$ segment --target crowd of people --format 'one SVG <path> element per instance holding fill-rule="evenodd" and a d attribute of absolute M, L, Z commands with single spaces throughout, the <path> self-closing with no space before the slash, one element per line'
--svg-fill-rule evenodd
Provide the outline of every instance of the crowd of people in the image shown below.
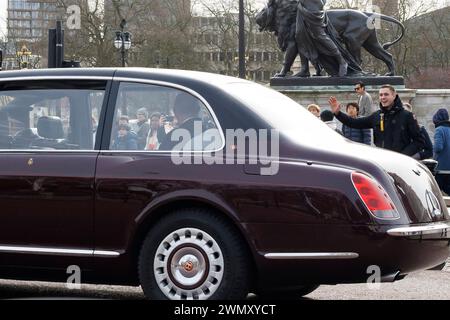
<path fill-rule="evenodd" d="M 370 145 L 404 154 L 418 160 L 434 159 L 438 162 L 436 179 L 440 187 L 445 193 L 450 195 L 450 173 L 450 152 L 450 120 L 448 110 L 444 108 L 438 109 L 432 118 L 436 129 L 433 144 L 425 127 L 419 124 L 415 115 L 411 104 L 402 102 L 394 87 L 390 85 L 382 85 L 379 91 L 380 108 L 375 108 L 372 98 L 366 90 L 364 83 L 357 83 L 354 89 L 358 96 L 357 102 L 353 102 L 343 105 L 334 97 L 330 97 L 328 102 L 331 110 L 325 110 L 321 112 L 321 108 L 316 104 L 309 105 L 307 109 L 333 129 L 351 141 Z M 335 118 L 342 123 L 342 130 L 339 129 Z M 345 108 L 345 112 L 341 111 Z"/>
<path fill-rule="evenodd" d="M 119 117 L 117 127 L 117 133 L 115 137 L 113 137 L 111 149 L 116 150 L 125 150 L 150 151 L 161 150 L 161 145 L 168 139 L 168 135 L 173 129 L 175 119 L 176 118 L 164 115 L 158 112 L 152 113 L 150 116 L 146 108 L 140 108 L 137 112 L 135 121 L 131 124 L 129 116 L 123 115 Z"/>
<path fill-rule="evenodd" d="M 116 135 L 112 137 L 111 149 L 115 150 L 158 151 L 168 151 L 172 150 L 177 146 L 187 143 L 194 144 L 194 139 L 196 135 L 196 124 L 200 123 L 202 132 L 216 127 L 209 113 L 193 96 L 186 94 L 179 94 L 176 98 L 172 107 L 173 115 L 166 115 L 159 112 L 154 112 L 149 116 L 148 109 L 144 107 L 137 110 L 135 119 L 130 120 L 129 116 L 123 115 L 118 116 L 118 120 L 116 126 Z M 190 134 L 191 140 L 183 142 L 179 129 Z"/>

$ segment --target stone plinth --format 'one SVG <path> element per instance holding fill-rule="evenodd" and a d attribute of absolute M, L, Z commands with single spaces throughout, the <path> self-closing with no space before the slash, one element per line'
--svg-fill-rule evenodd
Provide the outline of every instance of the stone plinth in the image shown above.
<path fill-rule="evenodd" d="M 272 78 L 270 84 L 271 87 L 278 90 L 313 90 L 317 89 L 340 90 L 352 90 L 357 82 L 363 82 L 368 89 L 373 88 L 377 88 L 384 84 L 388 84 L 392 85 L 398 89 L 405 89 L 405 81 L 403 77 L 393 77 L 375 76 L 371 77 L 365 76 L 363 77 L 310 77 L 306 78 L 294 77 Z"/>

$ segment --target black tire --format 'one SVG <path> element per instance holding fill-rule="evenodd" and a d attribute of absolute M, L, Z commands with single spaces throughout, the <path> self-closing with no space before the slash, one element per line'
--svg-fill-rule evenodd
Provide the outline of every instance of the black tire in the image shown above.
<path fill-rule="evenodd" d="M 250 268 L 248 251 L 236 229 L 222 217 L 208 210 L 196 208 L 192 209 L 181 209 L 166 215 L 150 229 L 144 241 L 140 252 L 138 265 L 139 277 L 142 288 L 146 297 L 153 300 L 180 299 L 233 300 L 246 298 L 249 290 Z"/>
<path fill-rule="evenodd" d="M 266 300 L 296 300 L 301 298 L 311 293 L 320 287 L 318 286 L 320 285 L 306 285 L 304 286 L 299 288 L 293 289 L 276 291 L 266 292 L 261 292 L 257 294 L 260 299 Z"/>

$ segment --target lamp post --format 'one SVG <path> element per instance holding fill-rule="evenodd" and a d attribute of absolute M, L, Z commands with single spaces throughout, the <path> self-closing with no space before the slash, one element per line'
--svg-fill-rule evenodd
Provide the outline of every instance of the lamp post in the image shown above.
<path fill-rule="evenodd" d="M 120 26 L 121 30 L 120 31 L 116 31 L 116 37 L 114 41 L 114 44 L 116 48 L 121 50 L 121 55 L 122 67 L 126 67 L 125 55 L 126 57 L 126 51 L 127 51 L 131 48 L 132 44 L 131 39 L 131 33 L 127 32 L 124 32 L 124 29 L 127 23 L 125 19 L 124 18 L 121 22 Z"/>
<path fill-rule="evenodd" d="M 242 65 L 240 61 L 241 61 L 239 56 L 235 57 L 234 60 L 235 64 L 236 62 L 238 63 L 237 70 L 239 74 L 239 77 L 243 79 L 249 79 L 249 75 L 247 74 L 248 70 L 249 72 L 253 70 L 250 69 L 246 67 L 249 66 L 250 57 L 248 55 L 244 55 L 244 76 L 241 76 L 241 70 Z"/>
<path fill-rule="evenodd" d="M 239 77 L 245 79 L 246 75 L 245 50 L 245 26 L 244 5 L 244 0 L 239 0 Z"/>
<path fill-rule="evenodd" d="M 32 56 L 32 52 L 24 45 L 21 50 L 17 52 L 18 61 L 19 63 L 20 69 L 27 69 L 29 65 L 30 59 L 31 54 Z"/>

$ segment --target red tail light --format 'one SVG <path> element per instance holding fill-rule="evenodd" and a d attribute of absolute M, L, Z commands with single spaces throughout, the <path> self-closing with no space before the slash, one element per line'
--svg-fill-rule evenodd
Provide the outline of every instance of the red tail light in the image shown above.
<path fill-rule="evenodd" d="M 352 180 L 355 187 L 361 199 L 373 216 L 378 219 L 389 220 L 395 220 L 400 218 L 399 214 L 394 205 L 393 202 L 382 186 L 373 179 L 361 173 L 353 172 L 352 175 Z"/>

